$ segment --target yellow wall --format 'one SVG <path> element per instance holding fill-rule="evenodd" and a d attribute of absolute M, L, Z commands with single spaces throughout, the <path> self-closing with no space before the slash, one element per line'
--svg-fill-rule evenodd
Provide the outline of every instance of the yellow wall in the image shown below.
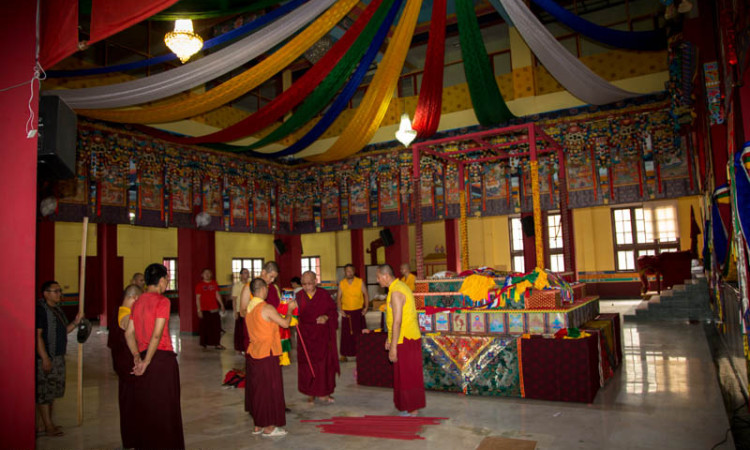
<path fill-rule="evenodd" d="M 123 256 L 123 281 L 126 285 L 131 279 L 134 273 L 143 271 L 149 264 L 162 262 L 163 258 L 168 257 L 174 258 L 178 257 L 177 234 L 177 228 L 156 228 L 126 225 L 117 225 L 117 247 L 118 256 Z"/>
<path fill-rule="evenodd" d="M 370 243 L 375 240 L 380 239 L 379 232 L 384 228 L 380 227 L 375 228 L 367 228 L 363 229 L 363 240 L 364 252 L 365 264 L 366 266 L 371 264 L 371 256 L 368 251 L 370 248 Z M 385 247 L 380 247 L 377 251 L 377 264 L 385 264 Z"/>
<path fill-rule="evenodd" d="M 55 252 L 54 277 L 60 284 L 66 294 L 78 292 L 79 276 L 79 258 L 81 254 L 82 223 L 60 222 L 55 222 Z M 96 224 L 89 223 L 87 230 L 87 249 L 86 254 L 89 256 L 96 256 L 97 252 L 97 228 Z"/>
<path fill-rule="evenodd" d="M 577 271 L 596 271 L 615 270 L 614 249 L 613 244 L 612 225 L 610 207 L 605 206 L 591 208 L 577 209 L 573 210 L 574 243 L 576 255 L 575 259 Z"/>
<path fill-rule="evenodd" d="M 215 239 L 216 271 L 215 278 L 220 285 L 231 284 L 231 262 L 233 258 L 263 258 L 265 262 L 271 261 L 275 259 L 274 245 L 273 244 L 274 236 L 269 234 L 259 234 L 228 232 L 215 232 Z"/>
<path fill-rule="evenodd" d="M 483 266 L 487 266 L 501 270 L 510 270 L 511 265 L 510 260 L 509 241 L 508 216 L 497 216 L 494 217 L 470 218 L 467 223 L 468 234 L 469 238 L 469 264 L 471 268 Z"/>
<path fill-rule="evenodd" d="M 678 228 L 680 239 L 680 250 L 690 250 L 690 226 L 691 222 L 690 211 L 691 205 L 693 208 L 695 220 L 702 232 L 703 229 L 703 222 L 701 218 L 701 197 L 699 196 L 677 198 Z M 703 246 L 703 233 L 697 238 L 697 251 L 700 256 Z"/>
<path fill-rule="evenodd" d="M 319 274 L 321 281 L 331 281 L 335 280 L 337 262 L 338 258 L 337 243 L 339 240 L 337 237 L 338 232 L 324 232 L 301 235 L 301 243 L 303 251 L 302 256 L 320 256 L 321 273 Z"/>

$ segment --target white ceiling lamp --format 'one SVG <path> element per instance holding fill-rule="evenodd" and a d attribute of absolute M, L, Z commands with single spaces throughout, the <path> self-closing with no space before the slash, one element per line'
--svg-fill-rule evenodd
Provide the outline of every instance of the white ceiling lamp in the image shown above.
<path fill-rule="evenodd" d="M 407 147 L 416 139 L 417 135 L 417 131 L 414 130 L 411 125 L 411 121 L 407 113 L 402 113 L 401 118 L 400 125 L 398 130 L 395 134 L 396 139 L 400 142 L 406 147 Z"/>
<path fill-rule="evenodd" d="M 203 48 L 203 40 L 198 34 L 194 33 L 193 25 L 191 19 L 177 19 L 175 23 L 174 31 L 167 33 L 164 39 L 166 44 L 178 57 L 182 63 L 187 62 L 191 56 L 195 54 Z"/>

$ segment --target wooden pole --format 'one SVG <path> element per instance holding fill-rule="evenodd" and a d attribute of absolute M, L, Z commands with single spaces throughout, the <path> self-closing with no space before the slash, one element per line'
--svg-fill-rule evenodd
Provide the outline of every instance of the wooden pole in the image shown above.
<path fill-rule="evenodd" d="M 87 245 L 87 239 L 88 217 L 84 217 L 82 227 L 82 238 L 79 283 L 79 314 L 83 317 L 85 300 L 86 261 Z M 77 396 L 77 417 L 79 426 L 83 424 L 83 409 L 82 388 L 83 372 L 82 374 L 83 360 L 83 344 L 79 342 L 78 347 Z"/>

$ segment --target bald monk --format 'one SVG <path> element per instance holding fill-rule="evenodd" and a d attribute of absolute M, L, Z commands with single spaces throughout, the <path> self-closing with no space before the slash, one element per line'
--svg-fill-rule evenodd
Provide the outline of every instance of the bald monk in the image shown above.
<path fill-rule="evenodd" d="M 400 280 L 406 284 L 413 293 L 416 288 L 416 283 L 415 276 L 411 273 L 409 264 L 407 263 L 402 264 L 400 269 L 401 273 L 401 277 Z"/>
<path fill-rule="evenodd" d="M 135 378 L 132 374 L 134 366 L 134 359 L 128 347 L 125 332 L 130 322 L 131 312 L 135 302 L 143 292 L 140 286 L 131 283 L 124 291 L 122 304 L 119 308 L 117 326 L 110 327 L 108 339 L 108 345 L 111 349 L 114 369 L 118 376 L 118 401 L 120 417 L 120 431 L 123 448 L 135 448 L 134 436 L 136 431 L 134 425 L 138 412 L 133 407 Z"/>
<path fill-rule="evenodd" d="M 377 280 L 380 286 L 388 289 L 386 316 L 388 331 L 388 336 L 385 347 L 389 354 L 389 360 L 393 363 L 394 377 L 393 385 L 394 389 L 394 403 L 401 416 L 416 416 L 418 410 L 424 408 L 426 403 L 425 398 L 422 357 L 421 336 L 413 293 L 403 282 L 395 278 L 393 270 L 388 264 L 377 267 Z"/>
<path fill-rule="evenodd" d="M 368 309 L 369 297 L 362 279 L 355 276 L 355 267 L 351 264 L 347 264 L 344 269 L 345 271 L 345 277 L 340 282 L 338 287 L 337 296 L 338 310 L 341 311 L 341 333 L 340 352 L 341 356 L 340 360 L 345 362 L 349 356 L 356 356 L 357 352 L 358 339 L 361 334 L 362 329 L 366 328 L 365 315 Z"/>
<path fill-rule="evenodd" d="M 169 280 L 167 268 L 160 264 L 150 264 L 145 271 L 146 291 L 134 304 L 126 333 L 126 338 L 134 360 L 133 374 L 136 375 L 134 394 L 135 427 L 137 431 L 134 440 L 135 448 L 185 449 L 181 412 L 179 367 L 169 334 L 170 301 L 162 295 L 166 290 Z"/>
<path fill-rule="evenodd" d="M 279 327 L 288 328 L 293 314 L 288 314 L 286 318 L 282 317 L 275 308 L 266 302 L 268 287 L 263 279 L 257 278 L 250 283 L 249 288 L 253 296 L 248 305 L 245 318 L 250 343 L 247 349 L 248 373 L 246 388 L 249 392 L 250 404 L 250 412 L 254 421 L 254 434 L 261 434 L 265 437 L 285 436 L 288 432 L 280 427 L 286 425 L 283 382 L 279 357 L 282 352 L 279 335 Z M 290 312 L 296 308 L 296 304 L 293 300 L 289 305 Z"/>
<path fill-rule="evenodd" d="M 309 397 L 308 403 L 313 403 L 316 397 L 325 403 L 335 403 L 331 395 L 335 389 L 335 376 L 340 373 L 339 363 L 337 357 L 336 334 L 338 326 L 336 305 L 328 292 L 323 289 L 318 289 L 316 284 L 317 276 L 313 271 L 306 271 L 301 278 L 303 290 L 297 293 L 296 300 L 298 307 L 298 345 L 297 349 L 298 361 L 298 390 Z"/>

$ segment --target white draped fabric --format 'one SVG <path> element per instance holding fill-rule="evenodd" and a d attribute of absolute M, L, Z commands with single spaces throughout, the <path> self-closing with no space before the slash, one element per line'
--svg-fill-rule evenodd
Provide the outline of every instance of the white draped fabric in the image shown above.
<path fill-rule="evenodd" d="M 511 20 L 529 47 L 555 79 L 574 96 L 589 104 L 600 105 L 611 103 L 627 98 L 643 95 L 618 88 L 593 72 L 559 43 L 556 39 L 521 0 L 500 0 Z"/>
<path fill-rule="evenodd" d="M 131 81 L 112 85 L 77 89 L 44 91 L 42 95 L 58 95 L 73 109 L 101 109 L 126 107 L 162 99 L 193 88 L 220 76 L 265 53 L 305 26 L 331 6 L 337 0 L 312 0 L 283 17 L 230 46 L 195 61 L 165 72 Z"/>

